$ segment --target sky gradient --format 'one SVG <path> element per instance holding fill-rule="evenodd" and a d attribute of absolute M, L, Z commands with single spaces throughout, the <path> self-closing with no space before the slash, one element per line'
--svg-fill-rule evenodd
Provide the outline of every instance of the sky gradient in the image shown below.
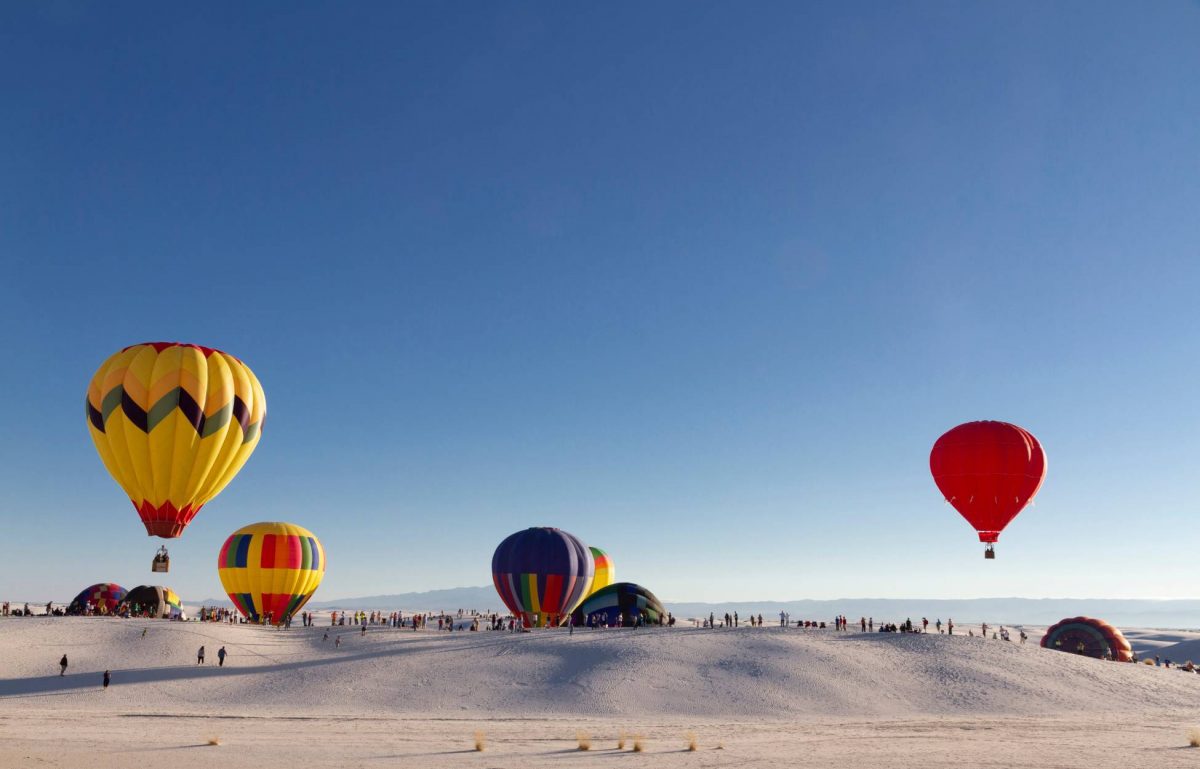
<path fill-rule="evenodd" d="M 64 600 L 92 582 L 148 583 L 153 541 L 93 450 L 82 410 L 87 381 L 106 356 L 129 343 L 162 339 L 212 345 L 245 359 L 264 385 L 269 408 L 262 443 L 241 473 L 174 544 L 170 584 L 188 600 L 221 595 L 215 554 L 230 531 L 259 519 L 297 522 L 322 538 L 330 566 L 316 600 L 489 583 L 493 547 L 517 528 L 555 524 L 610 552 L 620 579 L 641 582 L 667 600 L 1008 596 L 1193 597 L 1200 454 L 1197 350 L 1200 346 L 1200 3 L 790 3 L 521 4 L 331 3 L 177 6 L 56 2 L 0 7 L 0 329 L 2 596 L 11 600 Z M 949 427 L 975 418 L 1014 421 L 1040 437 L 1050 468 L 1040 497 L 1002 534 L 996 562 L 984 562 L 975 533 L 941 499 L 928 472 L 929 447 Z"/>

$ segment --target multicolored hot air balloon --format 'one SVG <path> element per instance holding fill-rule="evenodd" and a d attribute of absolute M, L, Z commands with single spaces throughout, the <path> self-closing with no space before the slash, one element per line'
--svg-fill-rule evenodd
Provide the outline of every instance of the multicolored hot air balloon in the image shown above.
<path fill-rule="evenodd" d="M 1045 478 L 1047 463 L 1043 448 L 1033 435 L 1019 426 L 998 421 L 976 421 L 957 426 L 940 437 L 934 445 L 930 455 L 930 466 L 935 482 L 946 500 L 977 530 L 981 542 L 986 543 L 985 558 L 994 558 L 994 546 L 1002 530 L 1037 494 Z"/>
<path fill-rule="evenodd" d="M 307 529 L 284 522 L 262 522 L 243 527 L 232 534 L 221 548 L 218 559 L 218 574 L 223 587 L 238 610 L 251 622 L 279 625 L 299 611 L 311 597 L 322 581 L 326 566 L 325 553 L 319 540 Z"/>
<path fill-rule="evenodd" d="M 1086 617 L 1075 617 L 1062 620 L 1048 629 L 1041 642 L 1041 647 L 1074 653 L 1096 658 L 1127 662 L 1132 661 L 1133 653 L 1130 644 L 1119 630 L 1102 620 Z"/>
<path fill-rule="evenodd" d="M 188 344 L 157 342 L 130 346 L 109 357 L 96 372 L 87 390 L 86 411 L 91 436 L 104 464 L 137 509 L 149 535 L 170 538 L 178 537 L 204 504 L 214 498 L 241 469 L 259 442 L 266 410 L 265 395 L 254 373 L 237 358 L 215 349 Z"/>
<path fill-rule="evenodd" d="M 666 611 L 659 599 L 649 590 L 634 583 L 623 582 L 609 585 L 589 595 L 574 612 L 575 624 L 586 626 L 595 624 L 616 625 L 630 626 L 635 625 L 639 615 L 646 624 L 658 624 L 666 615 Z"/>
<path fill-rule="evenodd" d="M 123 602 L 128 605 L 135 616 L 147 616 L 153 618 L 178 618 L 182 616 L 182 605 L 179 596 L 169 588 L 161 586 L 154 586 L 143 585 L 130 589 L 127 593 Z"/>
<path fill-rule="evenodd" d="M 85 612 L 90 604 L 95 612 L 103 614 L 113 614 L 120 603 L 124 601 L 127 593 L 126 589 L 116 583 L 97 583 L 86 588 L 77 595 L 70 604 L 67 610 L 67 614 L 81 614 Z"/>
<path fill-rule="evenodd" d="M 589 546 L 595 565 L 595 571 L 590 593 L 590 595 L 614 583 L 615 579 L 615 567 L 611 557 L 602 549 Z"/>
<path fill-rule="evenodd" d="M 521 619 L 525 627 L 557 626 L 567 619 L 589 591 L 594 575 L 594 563 L 591 551 L 578 538 L 557 528 L 535 527 L 510 535 L 497 547 L 492 560 L 493 581 L 501 599 L 513 614 Z"/>

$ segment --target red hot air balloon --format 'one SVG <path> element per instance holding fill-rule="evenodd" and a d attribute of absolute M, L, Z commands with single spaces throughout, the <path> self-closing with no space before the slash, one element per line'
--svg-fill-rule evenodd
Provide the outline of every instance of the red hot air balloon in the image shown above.
<path fill-rule="evenodd" d="M 1031 433 L 1016 425 L 995 421 L 976 421 L 960 425 L 943 434 L 934 445 L 930 455 L 930 466 L 935 482 L 945 498 L 978 532 L 980 541 L 987 544 L 985 558 L 994 558 L 994 545 L 1001 531 L 1034 497 L 1043 483 L 1047 466 L 1045 454 L 1039 442 Z"/>

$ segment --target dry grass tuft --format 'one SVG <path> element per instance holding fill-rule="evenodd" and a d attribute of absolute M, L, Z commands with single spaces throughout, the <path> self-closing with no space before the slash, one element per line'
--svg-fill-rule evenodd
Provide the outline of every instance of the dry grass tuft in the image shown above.
<path fill-rule="evenodd" d="M 687 750 L 690 752 L 694 752 L 698 750 L 698 745 L 697 736 L 693 733 L 690 732 L 686 734 L 687 740 Z"/>
<path fill-rule="evenodd" d="M 212 746 L 218 746 L 222 743 L 218 736 L 212 736 L 207 739 L 207 745 Z"/>
<path fill-rule="evenodd" d="M 635 735 L 633 738 L 633 744 L 632 748 L 633 752 L 638 753 L 643 752 L 645 748 L 642 737 L 641 735 Z"/>
<path fill-rule="evenodd" d="M 477 752 L 483 752 L 486 747 L 485 733 L 481 731 L 476 731 L 474 734 L 474 750 Z"/>
<path fill-rule="evenodd" d="M 592 745 L 590 737 L 591 736 L 581 731 L 576 734 L 578 746 L 578 750 L 583 751 L 587 751 L 591 750 Z"/>
<path fill-rule="evenodd" d="M 617 746 L 617 750 L 624 750 L 626 746 L 626 742 L 627 738 L 626 734 L 622 732 L 618 738 Z"/>
<path fill-rule="evenodd" d="M 1200 728 L 1193 728 L 1189 730 L 1188 735 L 1189 745 L 1192 747 L 1200 747 Z"/>

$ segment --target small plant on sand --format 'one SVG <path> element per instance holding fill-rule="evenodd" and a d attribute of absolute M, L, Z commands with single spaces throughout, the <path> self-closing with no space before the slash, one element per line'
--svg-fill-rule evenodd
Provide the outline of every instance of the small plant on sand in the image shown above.
<path fill-rule="evenodd" d="M 617 748 L 619 750 L 624 750 L 626 746 L 626 734 L 622 732 L 618 737 Z"/>
<path fill-rule="evenodd" d="M 698 743 L 696 735 L 690 732 L 686 735 L 687 739 L 687 751 L 694 752 L 698 750 Z"/>
<path fill-rule="evenodd" d="M 218 736 L 212 736 L 207 739 L 207 745 L 212 746 L 218 746 L 222 743 Z"/>
<path fill-rule="evenodd" d="M 579 751 L 588 751 L 592 748 L 590 736 L 584 732 L 581 731 L 576 734 Z"/>
<path fill-rule="evenodd" d="M 1194 748 L 1196 747 L 1200 747 L 1200 728 L 1193 728 L 1189 730 L 1188 735 L 1189 745 Z"/>
<path fill-rule="evenodd" d="M 476 731 L 474 734 L 474 750 L 478 752 L 484 751 L 486 747 L 485 734 L 481 731 Z"/>
<path fill-rule="evenodd" d="M 641 735 L 635 735 L 633 738 L 633 745 L 632 750 L 639 753 L 644 751 L 645 747 L 643 740 Z"/>

